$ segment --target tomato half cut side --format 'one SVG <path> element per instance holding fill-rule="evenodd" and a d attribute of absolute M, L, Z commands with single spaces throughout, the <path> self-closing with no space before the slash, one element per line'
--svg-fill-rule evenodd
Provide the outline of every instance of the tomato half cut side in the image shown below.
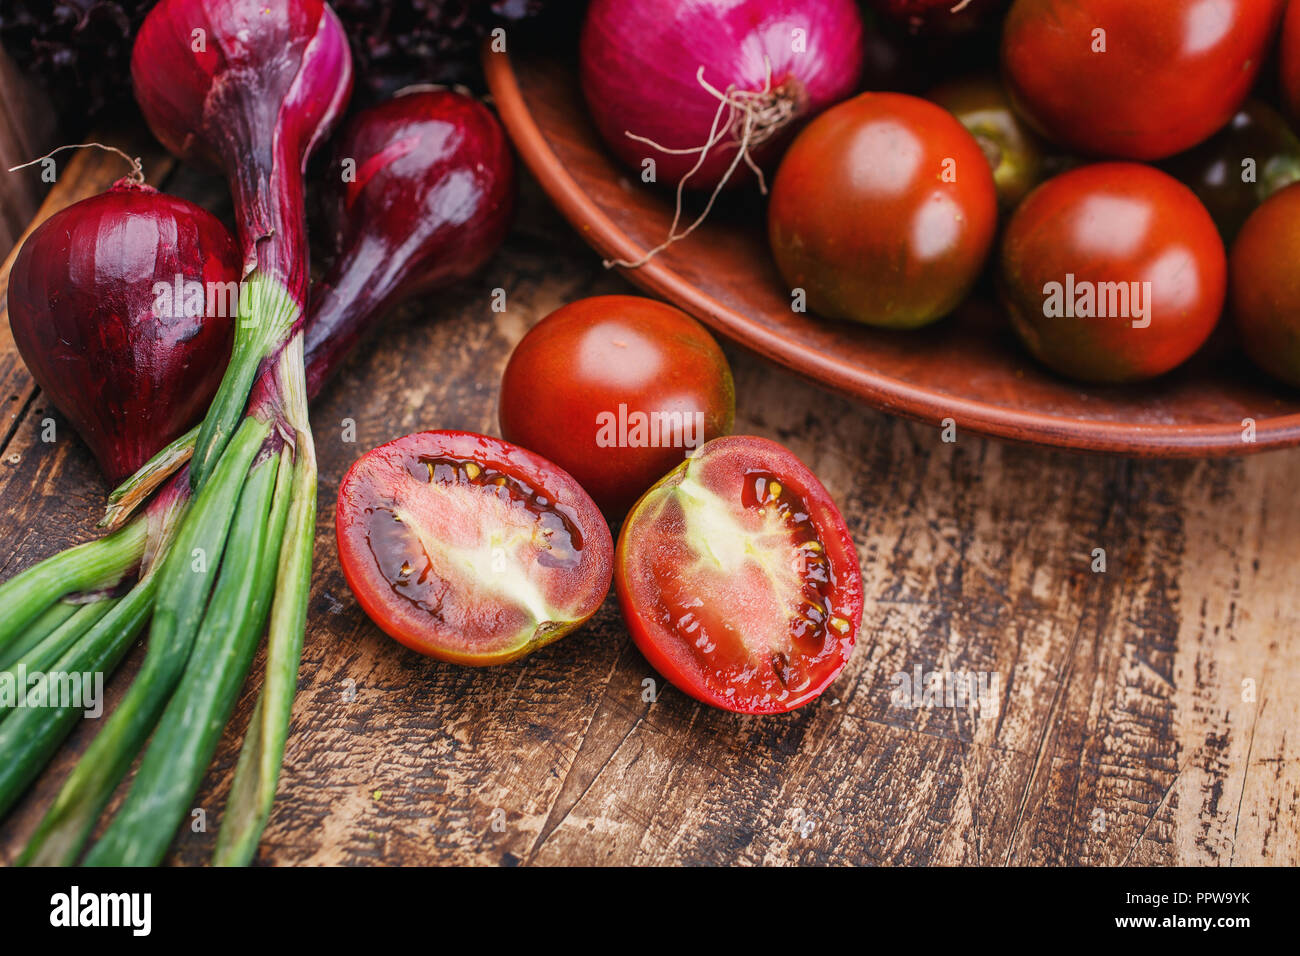
<path fill-rule="evenodd" d="M 367 614 L 389 635 L 413 650 L 446 661 L 474 665 L 500 664 L 517 659 L 569 633 L 593 615 L 607 595 L 612 574 L 613 544 L 609 528 L 595 503 L 565 471 L 533 453 L 492 437 L 457 431 L 428 431 L 402 437 L 370 451 L 351 466 L 339 489 L 336 528 L 340 559 L 348 584 Z"/>
<path fill-rule="evenodd" d="M 785 713 L 814 699 L 834 680 L 850 658 L 862 617 L 863 591 L 857 555 L 846 524 L 824 486 L 791 452 L 764 437 L 736 436 L 711 440 L 649 490 L 634 506 L 622 527 L 615 559 L 615 582 L 620 605 L 634 640 L 651 665 L 682 691 L 708 704 L 743 714 Z"/>

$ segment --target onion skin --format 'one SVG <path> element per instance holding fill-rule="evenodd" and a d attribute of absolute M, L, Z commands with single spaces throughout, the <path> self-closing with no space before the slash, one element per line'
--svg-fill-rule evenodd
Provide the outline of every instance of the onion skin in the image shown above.
<path fill-rule="evenodd" d="M 582 88 L 598 130 L 609 147 L 628 166 L 640 172 L 646 158 L 655 159 L 657 181 L 674 186 L 696 165 L 697 154 L 673 155 L 627 137 L 628 131 L 672 150 L 705 146 L 720 103 L 699 84 L 696 73 L 703 66 L 705 80 L 721 91 L 735 83 L 737 90 L 757 92 L 765 88 L 770 60 L 772 89 L 795 106 L 794 121 L 751 152 L 757 164 L 770 163 L 798 124 L 855 92 L 863 67 L 863 23 L 854 0 L 678 0 L 650 3 L 639 0 L 592 0 L 581 34 L 580 57 Z M 721 181 L 737 152 L 729 137 L 715 146 L 687 185 L 711 190 Z M 795 52 L 793 30 L 804 29 L 806 50 Z M 746 181 L 738 170 L 727 185 Z"/>
<path fill-rule="evenodd" d="M 154 135 L 177 157 L 224 169 L 230 181 L 246 275 L 257 269 L 280 280 L 300 306 L 305 300 L 309 276 L 303 205 L 302 171 L 308 156 L 338 118 L 351 91 L 352 69 L 346 36 L 335 14 L 321 0 L 281 0 L 272 14 L 265 3 L 248 0 L 163 0 L 145 19 L 133 48 L 131 70 L 136 98 Z M 193 36 L 202 29 L 206 49 L 195 51 Z"/>
<path fill-rule="evenodd" d="M 156 314 L 155 282 L 172 285 L 178 273 L 187 282 L 237 283 L 240 276 L 240 256 L 236 244 L 220 221 L 199 206 L 124 179 L 102 194 L 85 199 L 54 214 L 29 236 L 15 260 L 8 287 L 8 311 L 17 347 L 37 383 L 87 443 L 107 478 L 114 484 L 137 470 L 161 447 L 183 434 L 201 418 L 217 390 L 231 349 L 234 317 Z"/>
<path fill-rule="evenodd" d="M 338 175 L 344 159 L 355 162 L 355 182 L 331 182 L 326 211 L 333 254 L 330 270 L 313 286 L 304 342 L 308 397 L 318 393 L 325 379 L 377 319 L 403 299 L 472 275 L 493 255 L 505 237 L 513 216 L 516 183 L 513 155 L 500 124 L 487 108 L 468 96 L 444 90 L 421 90 L 402 94 L 356 115 L 341 136 L 330 175 Z"/>

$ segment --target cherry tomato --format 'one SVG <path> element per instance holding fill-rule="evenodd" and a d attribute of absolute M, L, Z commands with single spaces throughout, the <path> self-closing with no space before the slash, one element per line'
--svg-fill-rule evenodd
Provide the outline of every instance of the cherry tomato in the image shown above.
<path fill-rule="evenodd" d="M 1284 0 L 1016 0 L 1004 22 L 1002 65 L 1011 93 L 1024 114 L 1055 142 L 1090 155 L 1147 160 L 1165 158 L 1202 142 L 1230 120 L 1249 92 L 1266 55 Z"/>
<path fill-rule="evenodd" d="M 1249 100 L 1222 131 L 1201 145 L 1166 162 L 1163 168 L 1192 188 L 1214 218 L 1226 243 L 1231 244 L 1249 215 L 1269 196 L 1300 179 L 1300 141 L 1277 111 L 1261 101 Z"/>
<path fill-rule="evenodd" d="M 631 296 L 604 296 L 579 300 L 554 311 L 529 331 L 516 347 L 503 375 L 498 416 L 504 438 L 533 450 L 569 471 L 607 513 L 621 515 L 644 491 L 707 440 L 730 433 L 734 417 L 734 386 L 727 360 L 709 332 L 684 312 L 655 300 Z"/>
<path fill-rule="evenodd" d="M 430 431 L 404 436 L 370 451 L 351 466 L 340 487 L 335 518 L 340 559 L 347 582 L 364 610 L 387 634 L 413 650 L 446 661 L 477 666 L 512 661 L 569 633 L 596 612 L 610 588 L 613 538 L 597 507 L 569 475 L 541 457 L 495 438 L 458 431 Z"/>
<path fill-rule="evenodd" d="M 1280 48 L 1280 67 L 1282 88 L 1293 118 L 1300 123 L 1300 4 L 1293 1 L 1288 8 L 1282 32 Z"/>
<path fill-rule="evenodd" d="M 848 529 L 825 488 L 791 452 L 767 439 L 736 435 L 711 441 L 647 492 L 626 518 L 618 543 L 615 578 L 618 597 L 634 641 L 651 664 L 680 690 L 706 703 L 739 713 L 768 714 L 793 710 L 820 695 L 848 662 L 861 621 L 863 594 L 858 561 Z"/>
<path fill-rule="evenodd" d="M 1232 249 L 1231 262 L 1231 284 L 1234 317 L 1244 351 L 1263 369 L 1288 384 L 1300 387 L 1300 183 L 1281 191 L 1263 203 L 1245 223 Z"/>
<path fill-rule="evenodd" d="M 951 313 L 975 282 L 991 246 L 997 223 L 997 194 L 989 164 L 975 139 L 947 110 L 917 97 L 892 93 L 864 93 L 821 114 L 797 137 L 783 160 L 773 184 L 769 212 L 769 238 L 778 269 L 792 290 L 804 289 L 809 310 L 828 318 L 853 320 L 884 327 L 913 329 Z"/>
<path fill-rule="evenodd" d="M 1012 323 L 1029 350 L 1052 369 L 1079 380 L 1101 383 L 1131 382 L 1157 376 L 1184 362 L 1206 341 L 1220 317 L 1226 294 L 1226 260 L 1224 246 L 1211 217 L 1190 189 L 1156 168 L 1134 163 L 1101 163 L 1072 170 L 1038 187 L 1021 205 L 1008 224 L 1003 242 L 1001 286 Z"/>
<path fill-rule="evenodd" d="M 991 75 L 978 75 L 950 82 L 931 91 L 928 98 L 951 112 L 973 135 L 988 159 L 993 172 L 1000 207 L 1004 213 L 1013 210 L 1031 189 L 1046 177 L 1047 161 L 1043 141 L 1015 111 L 1000 81 Z"/>

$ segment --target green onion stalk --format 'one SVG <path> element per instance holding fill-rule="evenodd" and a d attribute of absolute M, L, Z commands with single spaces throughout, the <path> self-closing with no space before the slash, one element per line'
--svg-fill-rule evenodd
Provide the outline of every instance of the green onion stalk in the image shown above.
<path fill-rule="evenodd" d="M 175 476 L 190 458 L 198 431 L 197 426 L 165 447 L 111 494 L 101 526 L 111 533 L 62 551 L 0 584 L 0 673 L 21 662 L 34 671 L 26 654 L 40 646 L 44 660 L 71 647 L 105 614 L 133 581 L 144 576 L 170 538 L 188 500 L 188 477 L 182 481 Z M 7 713 L 0 695 L 0 720 Z M 150 503 L 143 513 L 135 513 L 146 500 Z M 5 807 L 0 799 L 0 815 Z"/>
<path fill-rule="evenodd" d="M 0 587 L 0 592 L 14 584 L 46 597 L 51 605 L 11 643 L 0 672 L 0 817 L 9 811 L 77 721 L 82 709 L 74 702 L 58 702 L 51 693 L 51 684 L 77 674 L 92 677 L 113 671 L 145 626 L 152 612 L 161 567 L 190 504 L 187 473 L 181 469 L 150 502 L 147 508 L 120 532 L 55 555 Z M 57 579 L 50 587 L 38 588 L 49 568 L 64 565 L 69 554 L 95 553 L 95 546 L 108 541 L 107 553 L 122 548 L 123 533 L 130 537 L 132 554 L 136 556 L 135 581 L 116 580 L 114 592 L 77 595 L 64 590 L 81 582 Z"/>
<path fill-rule="evenodd" d="M 146 739 L 153 737 L 121 811 L 86 862 L 101 865 L 152 864 L 161 858 L 212 755 L 264 629 L 268 632 L 267 671 L 254 723 L 247 734 L 223 822 L 218 862 L 245 863 L 252 857 L 271 808 L 286 739 L 304 633 L 314 538 L 317 471 L 307 412 L 301 335 L 294 336 L 259 385 L 256 397 L 193 499 L 159 568 L 147 651 L 140 673 L 63 786 L 18 861 L 25 865 L 67 865 L 75 863 L 108 801 Z"/>
<path fill-rule="evenodd" d="M 235 434 L 255 423 L 260 432 L 268 429 L 270 453 L 256 460 L 237 489 L 232 480 L 226 499 L 238 494 L 238 509 L 226 539 L 227 558 L 192 643 L 190 663 L 149 743 L 124 804 L 86 860 L 88 865 L 155 865 L 160 862 L 204 774 L 249 669 L 261 633 L 266 629 L 266 674 L 238 764 L 222 824 L 216 862 L 245 865 L 253 856 L 274 801 L 302 654 L 316 524 L 316 458 L 308 425 L 301 337 L 296 335 L 279 359 L 266 394 L 253 400 L 253 409 Z M 226 450 L 212 475 L 221 475 L 233 451 Z"/>
<path fill-rule="evenodd" d="M 6 614 L 0 622 L 0 666 L 10 659 L 15 659 L 58 628 L 69 611 L 57 604 L 63 594 L 106 593 L 116 588 L 139 568 L 144 557 L 147 538 L 148 519 L 141 515 L 109 536 L 68 549 L 41 562 L 0 586 L 0 606 Z"/>
<path fill-rule="evenodd" d="M 249 418 L 241 428 L 211 478 L 196 495 L 158 569 L 153 611 L 146 654 L 138 675 L 66 781 L 19 859 L 20 864 L 67 865 L 75 862 L 101 811 L 158 719 L 188 661 L 224 551 L 239 494 L 249 470 L 269 434 L 269 424 Z"/>

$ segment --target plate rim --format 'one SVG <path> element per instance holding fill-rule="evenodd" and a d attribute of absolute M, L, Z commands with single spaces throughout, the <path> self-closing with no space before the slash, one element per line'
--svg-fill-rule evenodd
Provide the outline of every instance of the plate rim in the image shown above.
<path fill-rule="evenodd" d="M 1247 455 L 1300 445 L 1300 414 L 1256 419 L 1255 442 L 1244 442 L 1242 424 L 1161 425 L 1107 422 L 1008 408 L 923 387 L 839 359 L 809 345 L 785 337 L 736 312 L 665 267 L 661 259 L 653 259 L 636 269 L 616 267 L 632 284 L 672 302 L 729 339 L 820 386 L 865 403 L 883 412 L 941 428 L 951 418 L 959 430 L 1033 446 L 1134 457 L 1195 458 Z M 521 91 L 511 54 L 484 46 L 483 67 L 494 104 L 520 156 L 564 217 L 586 242 L 605 258 L 636 260 L 646 251 L 623 232 L 579 186 L 556 154 L 531 113 Z"/>

